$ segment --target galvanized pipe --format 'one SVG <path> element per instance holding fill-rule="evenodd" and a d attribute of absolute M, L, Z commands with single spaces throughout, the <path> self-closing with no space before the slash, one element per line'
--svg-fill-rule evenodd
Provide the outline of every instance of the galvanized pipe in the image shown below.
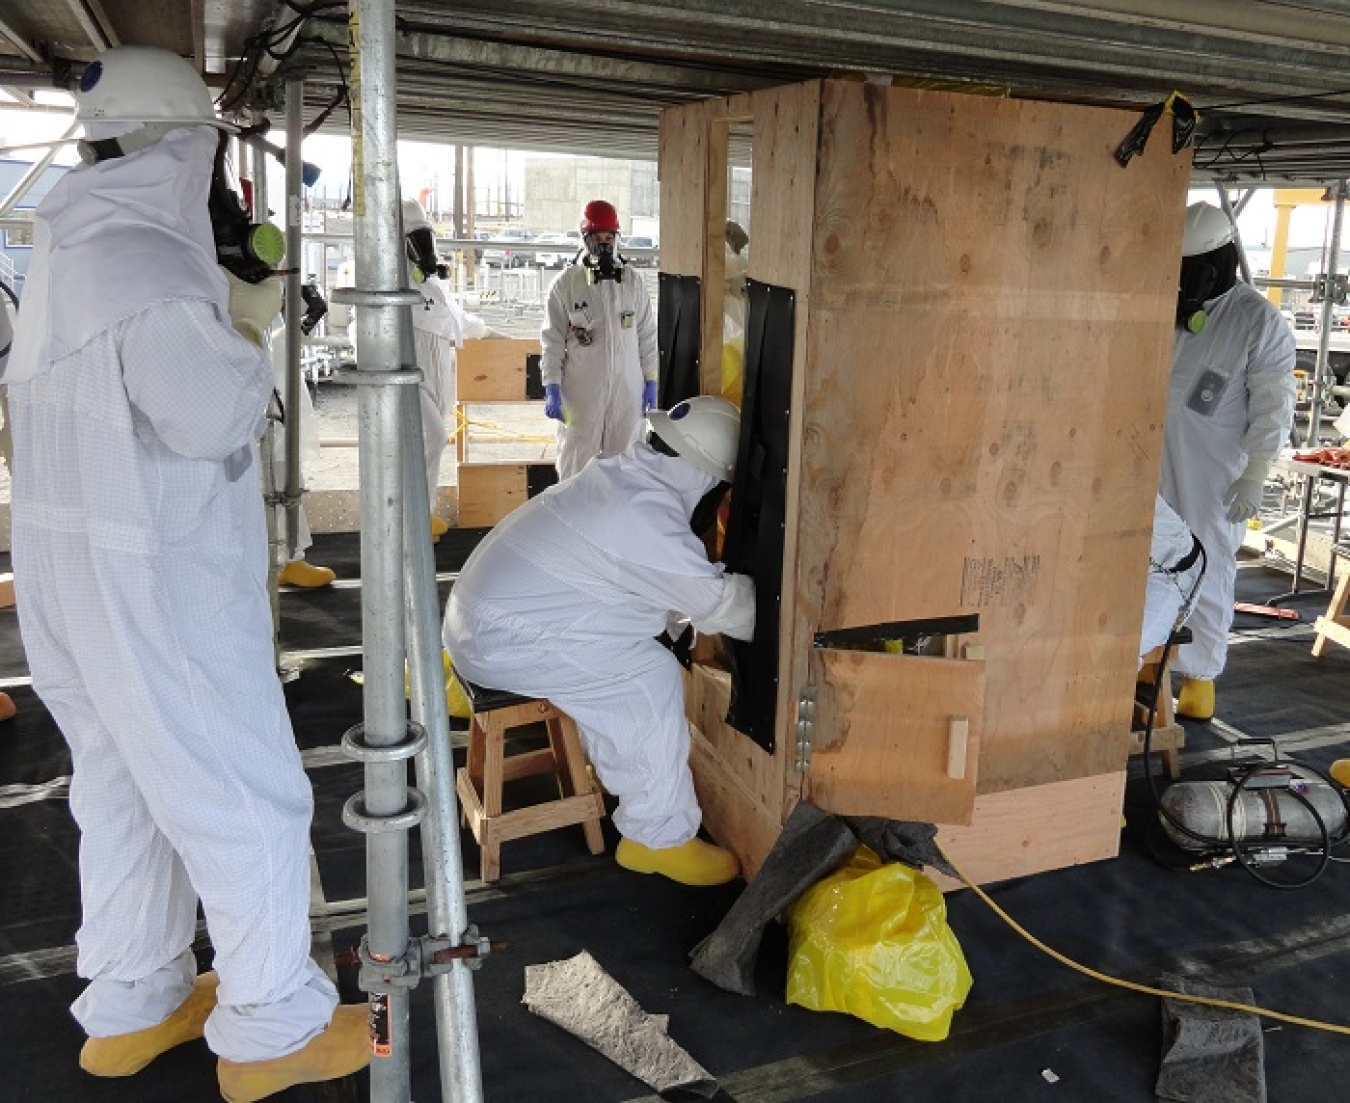
<path fill-rule="evenodd" d="M 1243 281 L 1250 284 L 1252 277 L 1237 223 L 1237 217 L 1226 187 L 1222 182 L 1216 182 L 1215 187 L 1218 194 L 1221 209 L 1229 221 L 1233 232 L 1233 239 L 1237 247 L 1238 262 Z"/>
<path fill-rule="evenodd" d="M 288 80 L 285 86 L 286 145 L 285 194 L 286 267 L 290 270 L 285 277 L 285 437 L 285 532 L 287 561 L 298 557 L 299 515 L 301 501 L 301 389 L 304 385 L 301 375 L 302 334 L 299 323 L 304 314 L 301 290 L 303 267 L 303 188 L 301 147 L 303 136 L 304 81 Z"/>
<path fill-rule="evenodd" d="M 405 285 L 404 250 L 400 238 L 396 135 L 395 13 L 393 0 L 351 0 L 353 100 L 357 107 L 354 146 L 356 273 L 358 291 L 387 294 L 384 304 L 369 294 L 357 307 L 358 373 L 390 372 L 400 369 L 399 311 L 390 308 Z M 371 748 L 391 747 L 404 742 L 407 734 L 403 690 L 404 640 L 402 552 L 404 488 L 399 386 L 360 386 L 358 405 L 364 691 L 364 740 Z M 409 948 L 407 832 L 392 830 L 367 834 L 368 951 L 373 959 L 395 961 L 406 958 Z M 389 982 L 370 985 L 377 1048 L 371 1064 L 371 1098 L 376 1103 L 410 1103 L 411 1093 L 409 990 Z M 365 812 L 372 817 L 394 817 L 409 809 L 406 759 L 365 762 Z"/>
<path fill-rule="evenodd" d="M 405 386 L 403 451 L 405 485 L 404 560 L 409 651 L 410 691 L 414 719 L 426 729 L 427 747 L 416 759 L 418 787 L 427 797 L 428 814 L 421 823 L 422 847 L 430 935 L 460 942 L 469 926 L 458 831 L 459 813 L 453 784 L 454 766 L 450 745 L 445 686 L 442 672 L 439 606 L 428 504 L 428 491 L 418 389 Z M 481 1070 L 471 968 L 463 958 L 433 979 L 442 1097 L 447 1103 L 481 1103 Z M 411 313 L 406 310 L 405 345 L 412 360 Z"/>
<path fill-rule="evenodd" d="M 1334 318 L 1333 311 L 1337 269 L 1344 212 L 1347 195 L 1347 180 L 1337 180 L 1332 230 L 1327 252 L 1325 271 L 1325 294 L 1321 305 L 1318 350 L 1309 410 L 1309 425 L 1307 445 L 1314 448 L 1318 446 L 1322 413 L 1325 403 L 1326 388 L 1332 383 L 1329 361 L 1329 341 Z"/>

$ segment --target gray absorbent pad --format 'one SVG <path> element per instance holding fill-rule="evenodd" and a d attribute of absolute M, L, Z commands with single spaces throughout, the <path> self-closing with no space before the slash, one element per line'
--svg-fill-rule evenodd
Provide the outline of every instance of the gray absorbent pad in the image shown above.
<path fill-rule="evenodd" d="M 1182 1103 L 1266 1103 L 1263 1036 L 1258 1015 L 1179 1000 L 1165 999 L 1162 1004 L 1163 1028 L 1163 1058 L 1155 1090 L 1157 1099 Z M 1221 988 L 1171 974 L 1163 974 L 1159 986 L 1172 991 L 1248 1004 L 1255 1002 L 1249 988 Z"/>
<path fill-rule="evenodd" d="M 715 931 L 695 947 L 691 954 L 692 971 L 721 988 L 744 995 L 754 995 L 754 967 L 763 934 L 769 923 L 811 886 L 843 865 L 857 848 L 858 840 L 843 821 L 804 801 L 797 804 L 760 870 L 741 894 Z"/>
<path fill-rule="evenodd" d="M 665 1092 L 677 1088 L 701 1098 L 712 1098 L 719 1091 L 715 1078 L 667 1036 L 667 1016 L 650 1016 L 622 986 L 585 950 L 571 959 L 526 967 L 523 1002 L 528 1010 L 573 1034 L 656 1091 Z"/>

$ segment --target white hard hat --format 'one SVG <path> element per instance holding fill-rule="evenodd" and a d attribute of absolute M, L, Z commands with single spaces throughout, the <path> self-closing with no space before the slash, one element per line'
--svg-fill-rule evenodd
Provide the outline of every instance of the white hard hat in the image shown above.
<path fill-rule="evenodd" d="M 1228 216 L 1216 206 L 1205 202 L 1198 202 L 1190 205 L 1186 211 L 1181 252 L 1183 257 L 1191 257 L 1208 253 L 1234 240 L 1234 228 Z"/>
<path fill-rule="evenodd" d="M 728 400 L 717 396 L 697 396 L 678 403 L 668 411 L 652 410 L 647 416 L 652 429 L 671 449 L 705 472 L 722 481 L 731 481 L 738 451 L 740 417 L 738 408 Z"/>
<path fill-rule="evenodd" d="M 402 216 L 405 235 L 420 229 L 429 229 L 433 228 L 421 203 L 414 199 L 405 199 L 402 203 Z"/>
<path fill-rule="evenodd" d="M 85 68 L 75 93 L 77 120 L 85 124 L 128 123 L 184 125 L 203 124 L 234 132 L 238 127 L 223 121 L 216 114 L 211 94 L 202 78 L 188 62 L 170 51 L 152 47 L 125 45 L 107 50 Z"/>

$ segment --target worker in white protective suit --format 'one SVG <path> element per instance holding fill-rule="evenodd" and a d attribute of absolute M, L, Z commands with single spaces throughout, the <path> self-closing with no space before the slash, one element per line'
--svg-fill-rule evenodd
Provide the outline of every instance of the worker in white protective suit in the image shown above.
<path fill-rule="evenodd" d="M 641 437 L 644 414 L 656 406 L 659 369 L 656 323 L 646 286 L 638 272 L 626 264 L 619 253 L 620 229 L 616 209 L 604 200 L 588 202 L 579 221 L 583 244 L 579 262 L 566 267 L 551 287 L 541 334 L 541 373 L 545 391 L 545 415 L 559 421 L 557 468 L 560 480 L 576 474 L 596 455 L 622 452 Z"/>
<path fill-rule="evenodd" d="M 239 333 L 268 352 L 273 374 L 273 391 L 268 405 L 273 424 L 271 451 L 273 490 L 278 495 L 284 491 L 287 479 L 285 436 L 287 423 L 293 414 L 297 418 L 302 460 L 317 461 L 319 453 L 313 403 L 307 387 L 301 382 L 299 411 L 289 411 L 284 406 L 287 391 L 286 327 L 273 328 L 280 316 L 284 287 L 277 275 L 267 275 L 255 283 L 238 277 L 228 267 L 221 265 L 229 287 L 229 303 L 231 319 Z M 277 577 L 278 584 L 310 589 L 328 586 L 337 577 L 332 569 L 309 562 L 305 554 L 314 542 L 302 501 L 298 510 L 295 548 L 288 551 Z M 284 542 L 286 530 L 286 512 L 284 506 L 275 506 L 277 531 Z M 303 495 L 304 483 L 302 470 L 300 484 Z"/>
<path fill-rule="evenodd" d="M 89 982 L 71 1009 L 87 1035 L 80 1066 L 95 1076 L 129 1076 L 170 1048 L 203 1035 L 218 1058 L 218 1078 L 226 1101 L 257 1100 L 293 1084 L 346 1075 L 369 1062 L 367 1008 L 338 1006 L 336 989 L 309 956 L 309 832 L 313 804 L 275 673 L 256 444 L 272 379 L 265 355 L 233 329 L 208 210 L 219 129 L 210 93 L 191 65 L 167 51 L 122 45 L 89 64 L 75 93 L 85 164 L 63 176 L 35 210 L 33 255 L 7 379 L 14 418 L 13 548 L 21 624 L 35 687 L 71 746 L 70 808 L 79 825 L 82 910 L 76 971 Z M 199 976 L 192 950 L 200 900 L 215 954 L 215 970 Z"/>
<path fill-rule="evenodd" d="M 1181 627 L 1189 616 L 1193 597 L 1205 568 L 1203 547 L 1185 523 L 1160 495 L 1155 495 L 1155 513 L 1150 545 L 1150 556 L 1140 648 L 1141 666 L 1145 656 L 1168 641 L 1174 630 Z"/>
<path fill-rule="evenodd" d="M 1238 254 L 1231 221 L 1215 206 L 1199 202 L 1186 209 L 1177 317 L 1164 435 L 1159 492 L 1205 547 L 1209 561 L 1189 624 L 1195 639 L 1179 648 L 1175 668 L 1183 676 L 1176 713 L 1200 721 L 1212 718 L 1215 704 L 1214 680 L 1224 669 L 1234 605 L 1236 556 L 1247 521 L 1259 512 L 1265 480 L 1271 463 L 1288 440 L 1293 421 L 1295 344 L 1289 327 L 1265 297 L 1237 278 Z"/>
<path fill-rule="evenodd" d="M 458 674 L 472 683 L 547 700 L 576 720 L 583 745 L 605 789 L 619 799 L 613 822 L 624 837 L 615 856 L 623 867 L 693 885 L 721 884 L 737 876 L 734 856 L 695 837 L 702 819 L 688 762 L 690 743 L 678 660 L 657 638 L 672 622 L 688 619 L 696 630 L 747 640 L 754 634 L 754 581 L 710 562 L 695 529 L 707 529 L 726 490 L 735 461 L 739 421 L 737 409 L 721 397 L 702 396 L 650 414 L 649 442 L 637 441 L 622 453 L 596 458 L 578 474 L 521 505 L 493 529 L 469 558 L 452 590 L 444 619 L 443 638 Z"/>
<path fill-rule="evenodd" d="M 456 349 L 462 347 L 465 327 L 465 313 L 448 285 L 445 270 L 436 254 L 434 230 L 420 202 L 411 199 L 403 201 L 403 219 L 409 265 L 410 286 L 421 294 L 424 304 L 412 309 L 415 360 L 422 374 L 419 390 L 433 541 L 448 531 L 448 523 L 436 514 L 440 464 L 448 442 L 448 429 L 455 413 Z"/>

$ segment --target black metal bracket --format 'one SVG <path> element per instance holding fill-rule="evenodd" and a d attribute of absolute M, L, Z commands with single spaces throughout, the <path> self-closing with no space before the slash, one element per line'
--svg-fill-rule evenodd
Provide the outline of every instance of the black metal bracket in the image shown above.
<path fill-rule="evenodd" d="M 978 613 L 953 616 L 892 622 L 817 632 L 814 637 L 814 647 L 818 649 L 837 648 L 878 643 L 888 640 L 926 636 L 965 634 L 977 632 L 979 623 Z"/>

